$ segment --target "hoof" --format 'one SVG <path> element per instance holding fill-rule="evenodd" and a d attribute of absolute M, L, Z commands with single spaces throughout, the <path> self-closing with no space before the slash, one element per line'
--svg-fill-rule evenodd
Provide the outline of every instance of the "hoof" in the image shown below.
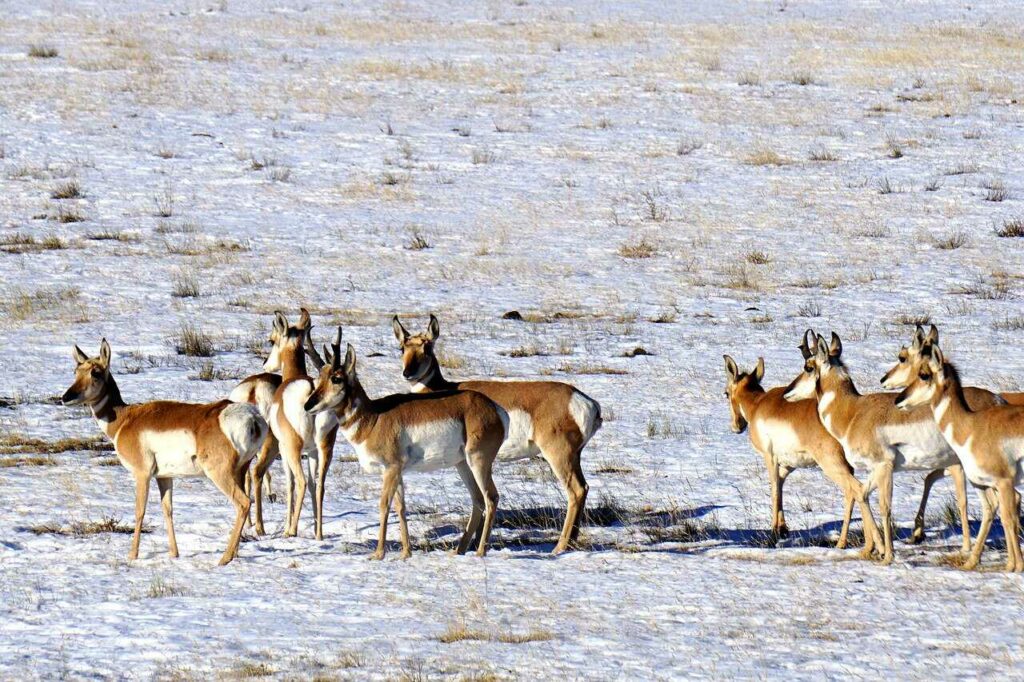
<path fill-rule="evenodd" d="M 224 566 L 231 562 L 234 558 L 234 554 L 225 554 L 218 563 L 219 566 Z"/>
<path fill-rule="evenodd" d="M 403 550 L 399 556 L 399 559 L 404 561 L 410 559 L 412 555 L 410 550 Z"/>
<path fill-rule="evenodd" d="M 385 554 L 383 551 L 374 551 L 368 558 L 369 561 L 380 561 L 384 558 Z"/>
<path fill-rule="evenodd" d="M 914 545 L 921 544 L 925 539 L 925 534 L 923 530 L 919 530 L 915 529 L 911 536 L 908 540 L 908 543 Z"/>

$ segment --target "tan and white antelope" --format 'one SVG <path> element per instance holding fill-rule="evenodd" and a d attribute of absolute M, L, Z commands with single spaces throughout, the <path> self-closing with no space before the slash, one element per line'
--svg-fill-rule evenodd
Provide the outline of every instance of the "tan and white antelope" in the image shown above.
<path fill-rule="evenodd" d="M 282 379 L 271 406 L 269 422 L 284 464 L 285 476 L 287 519 L 285 535 L 295 537 L 307 485 L 306 478 L 302 471 L 301 460 L 304 455 L 308 458 L 309 478 L 315 521 L 315 535 L 318 540 L 323 539 L 323 502 L 326 477 L 331 463 L 338 427 L 337 419 L 330 411 L 315 415 L 307 414 L 304 405 L 314 386 L 314 381 L 307 375 L 304 343 L 311 327 L 309 312 L 303 308 L 296 326 L 290 326 L 284 314 L 277 310 L 271 333 L 272 350 L 263 368 L 269 372 L 281 371 Z"/>
<path fill-rule="evenodd" d="M 227 564 L 236 556 L 243 524 L 247 518 L 250 502 L 244 491 L 244 480 L 250 462 L 260 448 L 267 434 L 267 425 L 254 406 L 224 400 L 208 404 L 156 401 L 132 405 L 125 404 L 110 370 L 111 348 L 104 338 L 98 358 L 90 358 L 76 345 L 72 354 L 76 363 L 75 380 L 62 397 L 63 405 L 88 405 L 104 434 L 113 442 L 118 459 L 134 475 L 136 485 L 135 526 L 129 557 L 130 561 L 137 558 L 150 481 L 154 476 L 158 484 L 168 537 L 170 556 L 178 557 L 172 512 L 173 478 L 205 475 L 229 498 L 236 508 L 236 519 L 220 564 Z"/>
<path fill-rule="evenodd" d="M 907 386 L 916 376 L 922 362 L 926 362 L 930 356 L 932 348 L 938 345 L 938 328 L 932 324 L 927 334 L 921 325 L 917 325 L 913 338 L 909 346 L 902 346 L 898 354 L 897 361 L 881 379 L 882 388 L 900 390 Z M 915 544 L 924 540 L 924 518 L 931 487 L 946 474 L 951 476 L 958 491 L 957 498 L 964 539 L 963 552 L 970 552 L 966 489 L 966 481 L 962 466 L 959 464 L 947 469 L 938 469 L 926 475 L 922 497 L 915 520 L 911 541 Z M 1024 394 L 1016 393 L 1002 393 L 997 397 L 991 391 L 974 387 L 964 387 L 964 393 L 969 405 L 973 405 L 975 409 L 1012 401 L 1024 404 Z M 961 496 L 959 492 L 962 488 L 965 492 Z"/>
<path fill-rule="evenodd" d="M 748 429 L 752 446 L 763 456 L 771 480 L 772 532 L 779 537 L 785 537 L 788 533 L 783 510 L 783 484 L 793 470 L 818 466 L 826 476 L 837 485 L 844 495 L 844 518 L 837 548 L 845 548 L 854 504 L 859 501 L 863 520 L 865 541 L 863 555 L 870 557 L 876 542 L 880 542 L 871 511 L 863 497 L 861 484 L 852 474 L 852 468 L 845 458 L 842 447 L 820 423 L 815 400 L 788 401 L 783 398 L 784 386 L 765 390 L 761 384 L 765 371 L 763 358 L 759 358 L 756 366 L 751 372 L 741 372 L 733 359 L 728 354 L 724 357 L 727 376 L 726 392 L 730 405 L 732 430 L 738 434 Z M 805 358 L 811 356 L 805 340 L 801 348 Z"/>
<path fill-rule="evenodd" d="M 1006 571 L 1024 572 L 1024 564 L 1020 544 L 1019 495 L 1014 487 L 1024 484 L 1024 405 L 997 405 L 978 410 L 970 406 L 956 368 L 945 359 L 939 345 L 934 345 L 926 361 L 921 362 L 917 373 L 895 402 L 898 408 L 907 410 L 928 409 L 945 439 L 959 457 L 972 484 L 982 489 L 983 517 L 974 548 L 964 567 L 970 569 L 978 565 L 995 511 L 998 506 L 1005 534 L 1008 553 Z"/>
<path fill-rule="evenodd" d="M 819 417 L 826 430 L 842 444 L 848 462 L 856 469 L 868 470 L 870 475 L 862 490 L 865 501 L 873 490 L 878 487 L 884 547 L 882 562 L 888 564 L 893 561 L 892 515 L 891 511 L 893 472 L 907 470 L 930 471 L 952 467 L 959 464 L 956 455 L 946 443 L 926 410 L 903 411 L 896 408 L 894 393 L 859 394 L 841 358 L 842 342 L 834 332 L 830 343 L 818 335 L 814 354 L 805 361 L 804 371 L 787 387 L 784 397 L 791 401 L 816 398 Z M 958 507 L 966 508 L 966 492 L 958 490 Z M 964 523 L 964 546 L 970 547 L 969 529 Z"/>
<path fill-rule="evenodd" d="M 481 393 L 505 410 L 509 417 L 508 435 L 499 455 L 500 461 L 510 461 L 540 455 L 545 459 L 564 488 L 568 502 L 566 516 L 560 536 L 553 553 L 563 553 L 577 538 L 589 488 L 581 468 L 581 451 L 602 424 L 600 405 L 595 400 L 568 384 L 550 381 L 494 381 L 482 380 L 449 382 L 443 376 L 433 347 L 439 335 L 439 321 L 431 314 L 425 334 L 410 335 L 396 315 L 393 319 L 393 330 L 402 352 L 403 374 L 415 393 L 451 390 L 469 390 Z"/>
<path fill-rule="evenodd" d="M 382 473 L 378 544 L 371 559 L 382 559 L 385 553 L 388 516 L 394 500 L 399 521 L 403 558 L 409 558 L 411 551 L 407 525 L 403 475 L 405 471 L 426 471 L 455 466 L 471 495 L 473 507 L 470 519 L 456 550 L 460 554 L 465 552 L 475 534 L 480 533 L 477 555 L 484 556 L 495 516 L 499 495 L 492 477 L 493 464 L 506 435 L 507 415 L 489 399 L 474 391 L 448 391 L 430 394 L 398 394 L 370 400 L 357 377 L 355 349 L 349 344 L 343 362 L 340 350 L 341 328 L 332 351 L 324 349 L 327 363 L 320 373 L 315 389 L 303 407 L 312 414 L 336 413 L 343 434 L 353 447 L 364 471 Z"/>

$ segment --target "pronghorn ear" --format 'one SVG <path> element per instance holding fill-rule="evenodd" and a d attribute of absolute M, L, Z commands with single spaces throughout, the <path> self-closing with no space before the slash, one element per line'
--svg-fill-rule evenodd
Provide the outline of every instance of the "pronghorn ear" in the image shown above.
<path fill-rule="evenodd" d="M 344 367 L 345 372 L 350 375 L 355 372 L 356 362 L 356 356 L 355 351 L 352 345 L 348 344 L 345 358 Z"/>
<path fill-rule="evenodd" d="M 431 313 L 430 317 L 427 330 L 427 336 L 431 341 L 435 341 L 439 336 L 439 322 L 435 316 Z"/>
<path fill-rule="evenodd" d="M 300 308 L 300 317 L 297 326 L 300 329 L 307 330 L 312 328 L 310 314 L 306 308 Z"/>
<path fill-rule="evenodd" d="M 738 376 L 739 372 L 738 367 L 734 360 L 728 355 L 724 355 L 725 366 L 727 373 L 731 379 L 735 380 Z"/>
<path fill-rule="evenodd" d="M 931 323 L 929 331 L 927 335 L 924 340 L 926 344 L 936 346 L 939 342 L 939 334 L 936 325 L 932 324 Z"/>
<path fill-rule="evenodd" d="M 105 368 L 109 368 L 111 357 L 111 347 L 104 337 L 101 342 L 100 351 L 100 362 Z"/>
<path fill-rule="evenodd" d="M 931 362 L 933 367 L 936 371 L 944 367 L 944 355 L 939 346 L 936 345 L 932 347 Z"/>
<path fill-rule="evenodd" d="M 409 336 L 409 332 L 401 323 L 398 316 L 394 314 L 392 322 L 392 326 L 394 334 L 400 345 L 404 345 Z"/>
<path fill-rule="evenodd" d="M 287 319 L 281 311 L 274 311 L 274 317 L 273 330 L 282 335 L 286 332 L 288 325 Z"/>
<path fill-rule="evenodd" d="M 334 364 L 334 356 L 327 344 L 324 344 L 322 348 L 323 352 L 323 357 L 326 364 L 330 364 L 333 368 Z"/>
<path fill-rule="evenodd" d="M 831 357 L 839 357 L 842 353 L 842 343 L 840 337 L 834 332 L 832 332 L 831 339 L 828 350 Z"/>
<path fill-rule="evenodd" d="M 915 332 L 911 347 L 916 351 L 920 351 L 923 346 L 925 336 L 924 331 L 922 326 L 918 324 Z"/>
<path fill-rule="evenodd" d="M 763 357 L 759 357 L 757 364 L 754 371 L 754 376 L 759 383 L 763 378 L 765 371 L 765 365 Z"/>
<path fill-rule="evenodd" d="M 817 359 L 821 362 L 827 361 L 829 353 L 828 343 L 822 335 L 818 334 L 814 350 Z"/>
<path fill-rule="evenodd" d="M 73 350 L 73 357 L 77 365 L 80 365 L 84 363 L 88 360 L 88 356 L 76 345 L 74 345 Z"/>

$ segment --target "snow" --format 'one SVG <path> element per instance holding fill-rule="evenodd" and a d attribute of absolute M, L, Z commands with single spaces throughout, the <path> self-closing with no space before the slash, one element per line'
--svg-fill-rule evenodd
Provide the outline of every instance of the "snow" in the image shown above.
<path fill-rule="evenodd" d="M 737 2 L 295 2 L 13 1 L 0 18 L 0 394 L 0 437 L 52 439 L 100 435 L 87 410 L 51 404 L 72 381 L 72 343 L 95 355 L 104 336 L 113 344 L 113 369 L 126 399 L 216 400 L 260 367 L 273 311 L 309 307 L 321 343 L 342 323 L 371 396 L 407 390 L 389 320 L 396 312 L 414 334 L 436 313 L 447 377 L 552 378 L 570 382 L 600 402 L 605 423 L 583 453 L 590 505 L 625 508 L 628 522 L 583 529 L 591 550 L 550 557 L 556 531 L 499 526 L 488 558 L 453 557 L 438 548 L 378 563 L 366 561 L 376 534 L 379 479 L 361 472 L 342 441 L 329 474 L 324 542 L 315 542 L 308 501 L 297 538 L 282 538 L 283 503 L 267 505 L 269 537 L 244 541 L 237 561 L 218 569 L 233 511 L 205 478 L 175 483 L 175 519 L 181 558 L 170 560 L 157 495 L 151 495 L 139 560 L 127 566 L 128 534 L 68 536 L 31 531 L 112 517 L 131 524 L 134 483 L 106 454 L 76 450 L 48 455 L 56 465 L 0 467 L 0 678 L 142 678 L 256 674 L 420 679 L 447 676 L 649 678 L 1008 675 L 1024 664 L 1024 580 L 998 572 L 1006 556 L 997 528 L 980 573 L 961 573 L 946 562 L 961 542 L 940 512 L 952 497 L 949 482 L 935 487 L 924 546 L 896 542 L 896 565 L 882 568 L 825 545 L 837 535 L 843 497 L 818 471 L 798 471 L 785 484 L 786 517 L 795 537 L 771 547 L 761 532 L 770 525 L 768 477 L 746 438 L 729 430 L 723 352 L 748 369 L 763 355 L 769 385 L 787 384 L 801 368 L 797 345 L 805 327 L 840 333 L 857 387 L 872 392 L 920 317 L 940 324 L 943 345 L 971 384 L 1007 389 L 1024 387 L 1020 307 L 1024 253 L 1019 240 L 995 235 L 1005 222 L 1023 217 L 1024 12 L 1019 3 Z M 415 546 L 457 538 L 470 502 L 455 471 L 410 475 L 406 484 Z M 502 464 L 495 472 L 503 509 L 563 508 L 563 496 L 543 462 Z M 901 539 L 909 536 L 923 474 L 896 477 L 895 512 Z M 662 541 L 642 525 L 667 514 L 714 531 L 693 542 Z M 190 359 L 174 351 L 183 324 L 210 334 L 216 355 Z M 14 235 L 60 238 L 67 248 L 9 253 Z M 51 199 L 54 187 L 74 178 L 81 198 Z M 199 297 L 173 297 L 175 279 L 195 280 Z M 463 626 L 486 637 L 447 643 L 440 636 Z M 55 59 L 27 57 L 32 44 L 57 47 Z M 654 248 L 649 259 L 623 256 L 641 242 Z M 502 643 L 501 636 L 533 632 L 539 641 Z M 58 205 L 86 220 L 59 223 Z M 962 232 L 963 246 L 939 248 Z M 408 248 L 418 234 L 430 248 Z M 639 345 L 653 354 L 624 357 Z"/>

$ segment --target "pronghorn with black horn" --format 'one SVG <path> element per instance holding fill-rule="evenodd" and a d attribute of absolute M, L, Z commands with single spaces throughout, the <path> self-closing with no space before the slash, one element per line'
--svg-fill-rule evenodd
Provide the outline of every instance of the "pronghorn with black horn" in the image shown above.
<path fill-rule="evenodd" d="M 403 475 L 405 471 L 426 471 L 455 466 L 471 495 L 473 506 L 471 517 L 455 552 L 465 553 L 475 533 L 480 533 L 477 555 L 484 556 L 494 520 L 499 496 L 492 477 L 492 467 L 506 434 L 508 418 L 502 409 L 475 391 L 449 391 L 433 394 L 398 394 L 379 399 L 368 398 L 357 376 L 355 351 L 349 344 L 343 361 L 340 347 L 341 327 L 332 350 L 324 348 L 326 364 L 320 373 L 315 389 L 305 403 L 305 409 L 316 416 L 327 413 L 338 416 L 343 434 L 355 450 L 364 472 L 381 472 L 380 522 L 377 546 L 371 558 L 381 560 L 386 552 L 387 522 L 393 500 L 398 514 L 403 559 L 410 557 L 411 551 L 407 525 Z"/>
<path fill-rule="evenodd" d="M 927 362 L 933 347 L 938 346 L 938 328 L 932 324 L 927 334 L 921 325 L 917 325 L 911 345 L 901 347 L 895 365 L 880 379 L 883 388 L 899 390 L 907 386 L 916 376 L 922 363 Z M 954 479 L 961 522 L 963 529 L 963 553 L 970 553 L 969 529 L 967 511 L 966 480 L 962 466 L 958 464 L 947 469 L 938 469 L 926 475 L 922 497 L 915 520 L 911 543 L 918 543 L 924 540 L 924 518 L 931 487 L 947 473 Z M 1024 393 L 1004 393 L 997 396 L 988 390 L 972 387 L 964 387 L 964 395 L 972 409 L 980 409 L 1006 401 L 1024 405 Z"/>
<path fill-rule="evenodd" d="M 891 393 L 859 394 L 842 359 L 842 342 L 834 332 L 830 343 L 819 335 L 814 355 L 806 360 L 804 369 L 786 390 L 785 398 L 792 401 L 816 397 L 819 416 L 824 426 L 842 445 L 848 461 L 857 469 L 867 469 L 870 473 L 863 490 L 865 500 L 877 486 L 884 542 L 883 563 L 888 564 L 893 560 L 892 488 L 894 472 L 907 470 L 928 471 L 948 468 L 959 464 L 958 458 L 942 437 L 926 409 L 907 411 L 897 409 L 895 402 L 896 395 Z M 958 507 L 966 508 L 966 491 L 958 490 Z M 969 530 L 965 524 L 964 545 L 969 547 Z"/>
<path fill-rule="evenodd" d="M 403 375 L 416 393 L 450 390 L 469 390 L 481 393 L 505 410 L 509 417 L 508 435 L 499 455 L 499 460 L 508 461 L 541 455 L 545 459 L 564 488 L 568 502 L 566 516 L 559 539 L 553 550 L 556 554 L 565 551 L 577 538 L 589 488 L 581 468 L 581 451 L 602 424 L 600 405 L 595 400 L 568 384 L 550 381 L 503 381 L 483 380 L 451 382 L 443 378 L 433 345 L 439 335 L 439 321 L 431 314 L 425 334 L 410 335 L 396 315 L 393 319 L 393 330 L 402 352 Z"/>
<path fill-rule="evenodd" d="M 287 518 L 285 536 L 295 536 L 298 531 L 298 523 L 307 485 L 306 477 L 302 471 L 301 460 L 304 455 L 308 458 L 309 477 L 315 522 L 315 535 L 318 540 L 323 539 L 323 501 L 326 476 L 331 463 L 338 427 L 337 419 L 329 412 L 314 416 L 307 413 L 303 407 L 314 386 L 314 381 L 307 375 L 304 343 L 311 327 L 309 312 L 303 308 L 298 323 L 291 327 L 283 313 L 277 310 L 271 333 L 272 350 L 263 368 L 269 372 L 281 371 L 282 383 L 276 392 L 270 411 L 270 427 L 277 440 L 285 471 Z"/>
<path fill-rule="evenodd" d="M 137 558 L 150 481 L 155 477 L 158 484 L 168 537 L 170 556 L 178 557 L 172 511 L 173 478 L 205 475 L 231 500 L 236 510 L 236 517 L 220 565 L 227 564 L 236 556 L 242 529 L 251 504 L 244 490 L 244 482 L 249 463 L 259 450 L 267 434 L 267 425 L 254 406 L 223 401 L 207 404 L 155 401 L 133 405 L 126 404 L 110 371 L 111 348 L 104 338 L 97 358 L 90 358 L 76 345 L 73 352 L 76 368 L 74 381 L 61 398 L 63 405 L 89 405 L 102 431 L 113 442 L 118 459 L 135 477 L 136 488 L 134 533 L 128 560 Z"/>
<path fill-rule="evenodd" d="M 894 403 L 902 410 L 927 409 L 947 442 L 957 454 L 971 483 L 983 490 L 981 495 L 983 516 L 973 550 L 963 568 L 972 569 L 978 565 L 995 511 L 997 506 L 1004 529 L 1008 553 L 1006 571 L 1024 572 L 1024 557 L 1021 552 L 1019 507 L 1020 496 L 1014 487 L 1024 484 L 1024 405 L 997 405 L 976 411 L 970 406 L 956 368 L 946 360 L 938 345 L 934 345 L 927 359 L 920 363 L 917 373 Z"/>
<path fill-rule="evenodd" d="M 783 398 L 784 386 L 766 390 L 760 385 L 764 375 L 764 359 L 759 357 L 756 367 L 750 372 L 741 372 L 732 357 L 724 355 L 727 378 L 725 393 L 730 403 L 732 431 L 739 434 L 748 429 L 752 445 L 763 457 L 770 477 L 772 508 L 772 532 L 778 537 L 785 537 L 788 533 L 783 510 L 783 484 L 792 470 L 819 466 L 826 477 L 837 485 L 844 495 L 844 520 L 836 548 L 845 548 L 854 504 L 859 501 L 864 525 L 864 557 L 870 557 L 876 542 L 881 542 L 870 509 L 863 497 L 861 484 L 852 474 L 852 468 L 846 460 L 841 446 L 823 427 L 818 417 L 815 400 L 787 401 Z M 806 336 L 800 348 L 806 360 L 811 355 Z"/>

